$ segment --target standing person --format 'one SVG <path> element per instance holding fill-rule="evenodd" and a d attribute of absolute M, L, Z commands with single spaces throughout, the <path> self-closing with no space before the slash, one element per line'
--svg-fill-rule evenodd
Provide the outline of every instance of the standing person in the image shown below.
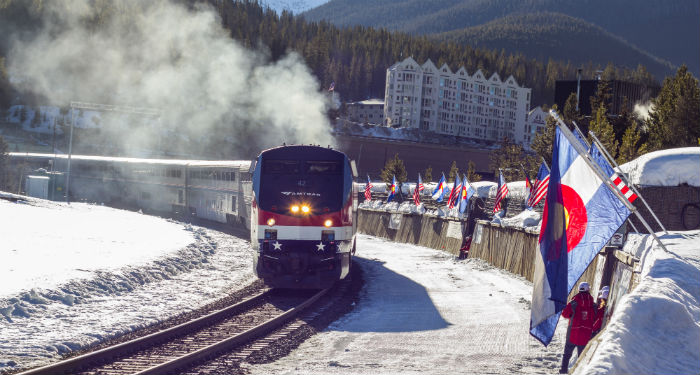
<path fill-rule="evenodd" d="M 560 373 L 564 374 L 568 373 L 568 366 L 575 347 L 579 356 L 591 337 L 593 329 L 593 325 L 596 319 L 596 308 L 593 298 L 590 294 L 590 285 L 586 282 L 581 282 L 579 286 L 579 292 L 565 308 L 562 313 L 563 318 L 570 319 L 568 327 L 566 341 Z"/>
<path fill-rule="evenodd" d="M 605 314 L 607 306 L 607 301 L 609 294 L 609 286 L 603 286 L 600 291 L 598 295 L 598 299 L 596 303 L 596 318 L 593 326 L 593 330 L 592 337 L 595 337 L 600 331 L 602 327 L 605 318 Z"/>

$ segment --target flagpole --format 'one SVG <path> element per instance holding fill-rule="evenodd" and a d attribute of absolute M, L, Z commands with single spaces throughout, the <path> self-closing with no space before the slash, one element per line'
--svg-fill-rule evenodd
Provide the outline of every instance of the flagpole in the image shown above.
<path fill-rule="evenodd" d="M 652 210 L 646 201 L 638 190 L 629 182 L 617 163 L 608 152 L 597 137 L 593 131 L 589 131 L 589 133 L 598 147 L 603 151 L 603 155 L 607 158 L 609 163 L 611 160 L 614 167 L 618 169 L 620 173 L 618 175 L 625 183 L 641 200 L 647 209 L 652 215 L 655 220 L 664 232 L 666 235 L 668 232 L 657 216 Z"/>
<path fill-rule="evenodd" d="M 573 126 L 574 124 L 575 129 L 579 134 L 580 135 L 582 140 L 586 143 L 586 146 L 590 147 L 590 145 L 585 137 L 583 133 L 578 126 L 575 121 L 572 120 Z"/>
<path fill-rule="evenodd" d="M 606 182 L 604 185 L 607 186 L 630 211 L 630 212 L 635 214 L 639 221 L 640 221 L 662 248 L 666 252 L 670 253 L 659 239 L 646 221 L 637 210 L 624 196 L 617 186 L 607 182 L 610 178 L 605 175 L 597 163 L 590 159 L 590 156 L 586 150 L 583 150 L 580 142 L 576 141 L 575 137 L 571 131 L 554 110 L 550 110 L 550 113 L 559 124 L 559 127 L 562 133 L 582 157 L 582 158 L 600 179 Z"/>

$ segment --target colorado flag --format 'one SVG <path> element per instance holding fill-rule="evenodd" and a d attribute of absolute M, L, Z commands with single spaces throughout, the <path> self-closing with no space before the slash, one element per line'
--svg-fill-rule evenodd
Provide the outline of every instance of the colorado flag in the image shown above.
<path fill-rule="evenodd" d="M 630 214 L 630 210 L 609 188 L 589 164 L 582 146 L 576 147 L 572 144 L 577 141 L 568 129 L 557 127 L 553 151 L 552 166 L 539 237 L 539 251 L 536 251 L 530 329 L 530 333 L 545 345 L 550 344 L 561 312 L 566 305 L 568 295 L 581 275 L 596 255 Z"/>
<path fill-rule="evenodd" d="M 432 194 L 432 198 L 438 202 L 442 202 L 443 196 L 444 196 L 446 191 L 445 188 L 445 182 L 446 184 L 444 173 L 443 173 L 441 178 L 437 184 L 436 188 L 433 190 Z"/>

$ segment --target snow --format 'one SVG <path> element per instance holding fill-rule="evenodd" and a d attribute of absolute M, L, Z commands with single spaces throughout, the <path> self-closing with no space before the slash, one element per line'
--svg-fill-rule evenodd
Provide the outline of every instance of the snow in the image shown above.
<path fill-rule="evenodd" d="M 45 106 L 33 107 L 22 105 L 14 105 L 9 108 L 5 121 L 9 123 L 21 126 L 23 130 L 30 132 L 46 134 L 53 134 L 55 128 L 56 134 L 60 135 L 64 133 L 64 126 L 66 131 L 69 131 L 72 120 L 70 109 L 65 114 L 61 114 L 61 108 L 53 106 Z M 74 126 L 77 128 L 101 128 L 104 124 L 111 129 L 125 129 L 131 126 L 137 127 L 138 126 L 150 127 L 159 126 L 159 120 L 140 116 L 135 116 L 125 113 L 103 113 L 99 111 L 83 110 L 74 110 L 75 122 Z M 24 111 L 24 118 L 21 117 Z"/>
<path fill-rule="evenodd" d="M 620 170 L 627 174 L 631 183 L 644 186 L 677 186 L 683 184 L 687 184 L 691 186 L 700 186 L 700 147 L 688 147 L 656 151 L 645 154 L 630 162 L 620 166 Z"/>
<path fill-rule="evenodd" d="M 245 241 L 214 231 L 100 206 L 56 203 L 23 197 L 17 204 L 0 198 L 0 323 L 0 371 L 50 363 L 68 351 L 81 349 L 201 306 L 253 281 L 251 246 Z M 278 361 L 259 365 L 242 364 L 252 374 L 280 373 L 339 374 L 434 374 L 471 372 L 499 374 L 556 372 L 560 363 L 567 320 L 561 319 L 552 344 L 545 348 L 528 334 L 532 283 L 475 259 L 459 260 L 447 253 L 359 234 L 356 261 L 363 271 L 365 286 L 355 309 Z M 595 339 L 573 370 L 577 374 L 640 373 L 649 374 L 700 373 L 700 230 L 685 232 L 671 232 L 660 237 L 668 251 L 662 249 L 647 235 L 630 235 L 624 249 L 640 259 L 638 286 L 618 301 L 607 328 Z M 502 225 L 531 226 L 539 219 L 539 214 L 527 211 L 502 221 Z M 369 203 L 397 211 L 416 209 L 411 202 L 393 206 L 374 201 Z M 487 195 L 493 190 L 493 183 L 483 183 Z M 519 190 L 518 181 L 508 187 Z"/>
<path fill-rule="evenodd" d="M 199 307 L 220 298 L 232 289 L 240 289 L 254 280 L 251 251 L 248 242 L 221 233 L 140 214 L 98 206 L 75 203 L 70 205 L 23 197 L 18 203 L 0 199 L 0 270 L 0 370 L 46 364 L 57 360 L 64 353 L 86 347 Z"/>
<path fill-rule="evenodd" d="M 475 259 L 460 261 L 450 254 L 418 246 L 396 243 L 360 234 L 358 238 L 356 262 L 362 267 L 365 286 L 359 302 L 354 310 L 302 344 L 288 356 L 270 364 L 244 366 L 252 374 L 425 374 L 478 373 L 501 374 L 524 373 L 553 373 L 559 366 L 565 328 L 558 330 L 554 342 L 545 348 L 529 335 L 531 283 Z"/>
<path fill-rule="evenodd" d="M 274 10 L 279 14 L 284 10 L 290 11 L 295 14 L 299 14 L 305 11 L 322 5 L 328 2 L 330 0 L 261 0 L 261 5 L 269 7 Z"/>
<path fill-rule="evenodd" d="M 662 249 L 649 234 L 632 236 L 625 245 L 625 250 L 634 254 L 641 259 L 641 282 L 619 302 L 605 331 L 590 346 L 598 346 L 588 362 L 576 368 L 576 374 L 696 374 L 700 373 L 700 230 L 686 232 L 670 232 L 660 238 L 669 252 Z"/>

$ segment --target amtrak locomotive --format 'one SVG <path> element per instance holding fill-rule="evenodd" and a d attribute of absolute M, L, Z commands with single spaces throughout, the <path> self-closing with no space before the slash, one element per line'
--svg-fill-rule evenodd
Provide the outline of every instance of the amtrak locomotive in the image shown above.
<path fill-rule="evenodd" d="M 353 176 L 357 175 L 354 164 L 344 153 L 324 147 L 296 145 L 279 147 L 263 151 L 258 157 L 253 174 L 253 197 L 251 211 L 251 243 L 257 254 L 254 259 L 255 272 L 267 285 L 285 288 L 325 288 L 348 275 L 355 246 L 357 195 L 353 190 Z"/>

